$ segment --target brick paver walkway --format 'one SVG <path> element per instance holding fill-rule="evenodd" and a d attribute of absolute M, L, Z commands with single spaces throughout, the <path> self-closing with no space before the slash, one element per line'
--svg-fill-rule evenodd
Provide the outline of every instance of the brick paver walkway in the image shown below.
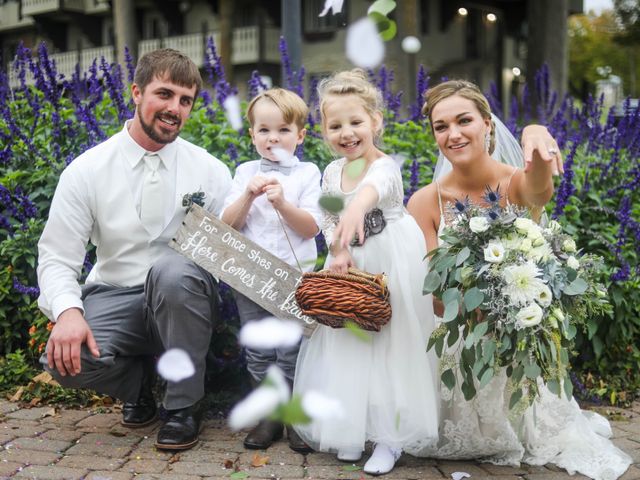
<path fill-rule="evenodd" d="M 98 413 L 89 409 L 55 409 L 51 407 L 22 408 L 16 404 L 0 400 L 0 478 L 52 480 L 64 479 L 107 480 L 182 480 L 255 478 L 260 479 L 373 479 L 361 471 L 364 460 L 353 466 L 338 462 L 333 455 L 314 453 L 305 456 L 292 452 L 284 441 L 277 442 L 266 452 L 246 451 L 242 445 L 243 433 L 231 433 L 222 420 L 210 420 L 205 423 L 199 444 L 191 450 L 179 453 L 159 452 L 153 446 L 157 425 L 135 430 L 121 427 L 119 413 Z M 468 462 L 433 461 L 404 455 L 392 473 L 381 478 L 388 479 L 450 479 L 453 472 L 468 472 L 472 480 L 495 479 L 557 480 L 586 478 L 579 475 L 571 476 L 552 466 L 515 468 Z M 630 409 L 620 412 L 613 424 L 615 443 L 633 457 L 635 463 L 621 479 L 627 480 L 640 479 L 640 401 Z M 255 467 L 251 464 L 266 461 L 266 465 Z"/>

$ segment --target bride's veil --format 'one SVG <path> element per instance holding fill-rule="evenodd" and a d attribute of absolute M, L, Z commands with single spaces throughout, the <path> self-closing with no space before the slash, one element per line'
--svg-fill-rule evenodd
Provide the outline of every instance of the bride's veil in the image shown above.
<path fill-rule="evenodd" d="M 522 148 L 517 140 L 506 126 L 495 114 L 491 115 L 495 131 L 495 148 L 492 157 L 496 160 L 500 162 L 520 168 L 524 167 L 524 154 Z M 438 180 L 451 171 L 452 165 L 440 150 L 434 171 L 433 180 Z"/>

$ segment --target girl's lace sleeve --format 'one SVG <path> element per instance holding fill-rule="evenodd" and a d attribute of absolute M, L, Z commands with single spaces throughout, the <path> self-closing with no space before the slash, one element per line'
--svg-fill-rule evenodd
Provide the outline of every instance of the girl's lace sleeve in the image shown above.
<path fill-rule="evenodd" d="M 375 188 L 379 196 L 378 204 L 380 208 L 385 208 L 397 206 L 402 203 L 403 195 L 403 187 L 401 174 L 397 165 L 393 159 L 389 157 L 385 157 L 377 160 L 371 165 L 364 179 L 362 180 L 361 185 L 369 184 Z"/>

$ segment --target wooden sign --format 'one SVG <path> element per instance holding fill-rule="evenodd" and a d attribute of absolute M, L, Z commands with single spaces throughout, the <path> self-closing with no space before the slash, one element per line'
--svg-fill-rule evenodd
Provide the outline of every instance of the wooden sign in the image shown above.
<path fill-rule="evenodd" d="M 230 286 L 264 308 L 278 318 L 298 321 L 303 325 L 303 335 L 309 336 L 317 326 L 314 319 L 303 314 L 295 300 L 295 291 L 302 278 L 301 272 L 278 258 L 199 206 L 194 204 L 185 218 L 182 226 L 171 241 L 169 246 L 193 261 Z"/>

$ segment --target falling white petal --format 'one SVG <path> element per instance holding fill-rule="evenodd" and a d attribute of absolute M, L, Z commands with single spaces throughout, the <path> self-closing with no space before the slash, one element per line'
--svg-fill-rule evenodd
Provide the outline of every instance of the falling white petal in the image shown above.
<path fill-rule="evenodd" d="M 293 157 L 290 153 L 285 150 L 281 148 L 271 148 L 271 151 L 279 163 L 283 166 L 289 166 L 293 164 Z"/>
<path fill-rule="evenodd" d="M 328 397 L 316 391 L 307 391 L 302 398 L 302 407 L 305 413 L 314 420 L 329 420 L 334 419 L 339 420 L 345 417 L 345 413 L 344 409 L 339 401 L 333 398 Z"/>
<path fill-rule="evenodd" d="M 238 97 L 234 95 L 230 95 L 224 100 L 223 105 L 225 109 L 228 122 L 235 130 L 240 130 L 243 125 L 240 104 Z"/>
<path fill-rule="evenodd" d="M 228 421 L 229 425 L 232 430 L 239 430 L 251 426 L 255 424 L 272 413 L 280 403 L 280 397 L 276 389 L 266 386 L 260 386 L 249 394 L 246 398 L 234 406 L 229 416 Z"/>
<path fill-rule="evenodd" d="M 300 340 L 302 333 L 302 328 L 300 324 L 294 321 L 280 320 L 275 317 L 271 316 L 258 321 L 253 321 L 249 322 L 242 327 L 239 336 L 239 343 L 249 348 L 268 349 L 284 347 L 291 347 L 297 344 Z"/>
<path fill-rule="evenodd" d="M 403 51 L 410 54 L 414 54 L 420 51 L 421 47 L 421 42 L 417 37 L 413 36 L 407 36 L 402 40 L 401 45 Z"/>
<path fill-rule="evenodd" d="M 354 65 L 364 68 L 374 68 L 383 62 L 385 50 L 384 44 L 379 34 L 375 24 L 370 18 L 366 17 L 355 22 L 349 27 L 346 38 L 346 56 Z"/>
<path fill-rule="evenodd" d="M 469 473 L 465 472 L 455 472 L 451 473 L 452 480 L 460 480 L 464 478 L 470 478 L 471 476 Z"/>
<path fill-rule="evenodd" d="M 325 16 L 331 9 L 334 15 L 341 12 L 343 6 L 344 0 L 325 0 L 324 10 L 318 15 L 321 17 Z"/>
<path fill-rule="evenodd" d="M 166 351 L 160 358 L 157 365 L 158 373 L 165 379 L 174 382 L 178 382 L 194 375 L 195 369 L 193 364 L 188 354 L 183 350 L 177 348 L 173 348 Z"/>
<path fill-rule="evenodd" d="M 291 390 L 283 372 L 280 368 L 275 365 L 270 365 L 267 370 L 264 385 L 273 389 L 276 391 L 281 403 L 285 403 L 289 401 L 291 397 Z"/>

